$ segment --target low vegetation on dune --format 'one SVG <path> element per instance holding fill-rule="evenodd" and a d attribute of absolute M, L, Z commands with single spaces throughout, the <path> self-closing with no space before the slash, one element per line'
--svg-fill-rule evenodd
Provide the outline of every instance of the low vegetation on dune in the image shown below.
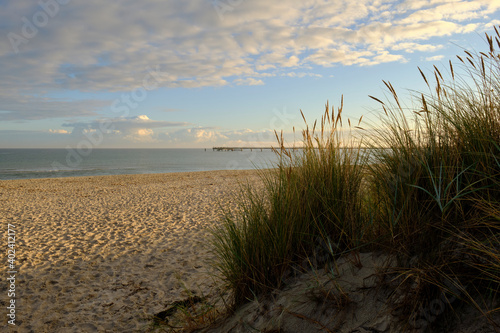
<path fill-rule="evenodd" d="M 496 27 L 493 35 L 486 35 L 487 50 L 483 52 L 466 52 L 442 70 L 435 66 L 431 75 L 418 70 L 430 90 L 413 94 L 413 106 L 404 106 L 390 82 L 384 82 L 391 97 L 384 99 L 373 97 L 380 105 L 382 126 L 365 131 L 361 120 L 354 122 L 342 116 L 342 105 L 336 109 L 327 105 L 321 120 L 303 130 L 303 148 L 294 150 L 289 148 L 277 132 L 279 162 L 274 170 L 262 171 L 264 190 L 254 190 L 250 187 L 244 191 L 240 214 L 227 214 L 221 226 L 214 233 L 213 247 L 217 257 L 216 266 L 232 295 L 232 305 L 236 307 L 284 286 L 295 276 L 307 270 L 334 267 L 337 260 L 348 253 L 379 252 L 393 259 L 391 265 L 384 268 L 381 281 L 391 281 L 394 291 L 388 299 L 393 310 L 402 320 L 403 325 L 419 320 L 418 313 L 437 299 L 441 300 L 442 311 L 434 315 L 453 320 L 453 313 L 462 305 L 475 308 L 490 324 L 493 329 L 500 330 L 498 315 L 500 308 L 497 300 L 500 282 L 500 35 Z M 355 130 L 362 135 L 351 135 Z"/>
<path fill-rule="evenodd" d="M 472 304 L 486 317 L 500 310 L 493 305 L 500 285 L 500 56 L 497 50 L 500 46 L 498 30 L 495 37 L 485 36 L 490 50 L 474 54 L 465 50 L 465 56 L 458 56 L 459 64 L 456 70 L 450 60 L 447 72 L 442 72 L 435 66 L 431 78 L 420 72 L 430 91 L 416 95 L 420 103 L 410 116 L 401 105 L 396 92 L 390 83 L 385 83 L 392 96 L 392 104 L 378 100 L 384 111 L 384 130 L 378 130 L 371 142 L 372 147 L 387 147 L 383 150 L 374 150 L 376 163 L 371 165 L 368 177 L 371 188 L 372 211 L 381 247 L 397 256 L 399 266 L 392 269 L 404 281 L 400 287 L 406 298 L 398 305 L 409 317 L 441 294 Z"/>
<path fill-rule="evenodd" d="M 309 266 L 310 261 L 326 261 L 331 254 L 337 254 L 355 247 L 362 237 L 363 223 L 361 189 L 363 156 L 358 149 L 341 150 L 338 130 L 341 119 L 341 109 L 335 114 L 330 114 L 328 108 L 321 122 L 320 133 L 316 133 L 316 127 L 304 131 L 304 148 L 296 151 L 285 148 L 282 138 L 277 136 L 280 146 L 276 151 L 280 160 L 276 169 L 262 173 L 265 186 L 264 194 L 248 189 L 243 206 L 243 214 L 236 216 L 227 216 L 222 228 L 216 233 L 215 246 L 219 258 L 218 267 L 233 291 L 235 304 L 240 304 L 257 295 L 280 287 L 286 278 L 301 270 L 303 266 Z"/>

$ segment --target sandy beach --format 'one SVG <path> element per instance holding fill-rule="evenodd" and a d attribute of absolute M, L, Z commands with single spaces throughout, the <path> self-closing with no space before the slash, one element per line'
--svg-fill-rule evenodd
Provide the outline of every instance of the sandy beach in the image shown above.
<path fill-rule="evenodd" d="M 208 248 L 209 228 L 220 222 L 221 206 L 230 210 L 237 206 L 237 194 L 242 183 L 259 181 L 257 171 L 217 171 L 192 173 L 132 175 L 0 181 L 0 218 L 4 248 L 1 269 L 1 331 L 20 332 L 131 332 L 144 331 L 148 326 L 152 315 L 165 309 L 166 304 L 185 298 L 188 290 L 199 295 L 210 293 L 216 286 L 206 261 L 212 258 Z M 15 226 L 16 273 L 15 284 L 16 326 L 8 325 L 7 308 L 12 297 L 8 297 L 7 224 Z"/>

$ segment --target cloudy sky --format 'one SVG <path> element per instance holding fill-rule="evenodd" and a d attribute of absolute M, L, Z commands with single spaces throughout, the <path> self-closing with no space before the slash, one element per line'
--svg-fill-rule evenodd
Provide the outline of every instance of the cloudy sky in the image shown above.
<path fill-rule="evenodd" d="M 383 80 L 389 81 L 404 94 L 409 89 L 425 89 L 417 67 L 430 72 L 433 65 L 444 66 L 465 48 L 484 50 L 484 32 L 491 32 L 500 22 L 500 0 L 402 0 L 398 1 L 370 0 L 296 0 L 280 1 L 258 0 L 130 0 L 112 1 L 86 0 L 0 0 L 0 148 L 74 147 L 85 142 L 96 148 L 123 147 L 210 147 L 216 145 L 264 145 L 274 140 L 273 130 L 283 130 L 288 133 L 302 125 L 301 109 L 309 120 L 321 117 L 326 100 L 336 105 L 344 94 L 344 111 L 352 120 L 371 112 L 378 106 L 368 95 L 384 97 Z"/>

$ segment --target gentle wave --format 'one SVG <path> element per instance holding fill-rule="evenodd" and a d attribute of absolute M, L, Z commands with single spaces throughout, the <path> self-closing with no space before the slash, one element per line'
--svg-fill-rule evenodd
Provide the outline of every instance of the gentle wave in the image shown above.
<path fill-rule="evenodd" d="M 5 150 L 0 149 L 0 180 L 17 179 L 68 177 L 131 174 L 141 174 L 225 170 L 255 169 L 268 167 L 273 163 L 274 153 L 270 152 L 215 152 L 210 149 L 154 149 L 95 149 L 89 156 L 82 156 L 79 160 L 69 159 L 65 149 L 17 149 Z"/>

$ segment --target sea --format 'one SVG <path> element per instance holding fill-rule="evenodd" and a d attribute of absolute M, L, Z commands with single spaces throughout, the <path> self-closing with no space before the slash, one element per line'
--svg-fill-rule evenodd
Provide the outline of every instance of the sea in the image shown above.
<path fill-rule="evenodd" d="M 275 166 L 278 159 L 275 153 L 269 149 L 258 149 L 238 151 L 216 151 L 211 148 L 203 149 L 95 149 L 84 151 L 69 149 L 0 149 L 0 180 L 90 176 L 133 174 L 143 174 L 223 170 L 244 170 L 268 168 Z"/>

